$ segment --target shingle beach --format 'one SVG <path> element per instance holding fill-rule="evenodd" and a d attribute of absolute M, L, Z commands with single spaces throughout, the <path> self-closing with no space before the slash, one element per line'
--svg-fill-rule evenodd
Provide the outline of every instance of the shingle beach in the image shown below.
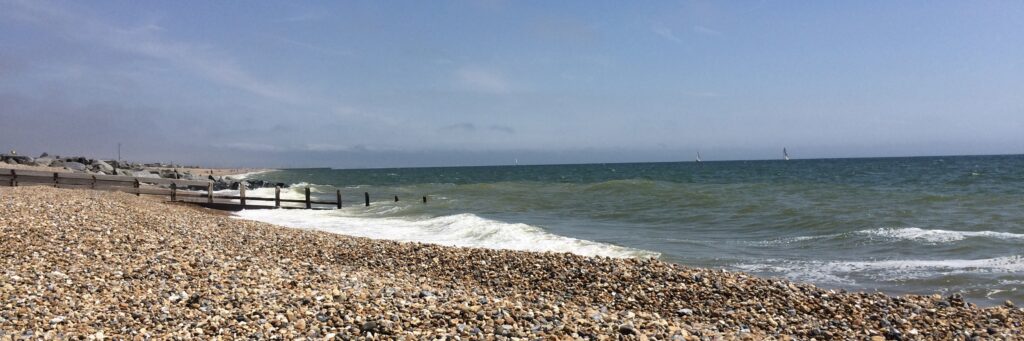
<path fill-rule="evenodd" d="M 982 309 L 955 295 L 893 297 L 878 293 L 846 293 L 778 279 L 767 279 L 740 273 L 686 267 L 656 260 L 595 258 L 564 254 L 462 248 L 366 239 L 242 220 L 218 212 L 121 193 L 30 187 L 1 187 L 0 200 L 0 340 L 53 338 L 122 339 L 174 338 L 383 339 L 647 339 L 670 340 L 736 339 L 840 339 L 863 340 L 901 339 L 930 340 L 1021 339 L 1024 311 L 1011 303 Z"/>

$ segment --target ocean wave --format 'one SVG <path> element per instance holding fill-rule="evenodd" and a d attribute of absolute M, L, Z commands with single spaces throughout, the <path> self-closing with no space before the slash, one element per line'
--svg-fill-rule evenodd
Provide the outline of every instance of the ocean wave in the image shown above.
<path fill-rule="evenodd" d="M 1018 255 L 980 259 L 907 260 L 840 261 L 798 261 L 770 259 L 762 263 L 738 264 L 733 267 L 750 272 L 780 274 L 790 279 L 820 283 L 845 284 L 856 284 L 855 277 L 865 277 L 881 281 L 909 280 L 957 274 L 1000 273 L 1015 273 L 1024 272 L 1024 257 Z"/>
<path fill-rule="evenodd" d="M 252 176 L 276 171 L 278 170 L 270 169 L 268 170 L 262 170 L 249 172 L 238 174 L 229 175 L 228 178 L 229 177 L 236 180 L 243 180 L 248 178 Z"/>
<path fill-rule="evenodd" d="M 743 241 L 739 241 L 736 243 L 755 246 L 776 246 L 789 244 L 825 240 L 830 239 L 841 238 L 847 234 L 837 233 L 835 234 L 813 235 L 778 238 L 774 239 Z"/>
<path fill-rule="evenodd" d="M 552 234 L 539 227 L 518 223 L 509 223 L 484 218 L 468 213 L 421 219 L 408 219 L 371 217 L 361 216 L 357 212 L 351 213 L 335 210 L 245 210 L 236 214 L 240 217 L 294 228 L 309 228 L 347 235 L 401 241 L 410 241 L 452 246 L 546 252 L 567 252 L 587 256 L 604 256 L 618 258 L 658 258 L 660 253 Z"/>
<path fill-rule="evenodd" d="M 1024 234 L 1018 234 L 1006 232 L 986 231 L 958 231 L 935 229 L 925 229 L 913 227 L 905 228 L 881 228 L 857 231 L 857 233 L 867 235 L 895 239 L 919 241 L 936 244 L 953 242 L 971 238 L 981 237 L 999 239 L 1024 239 Z"/>
<path fill-rule="evenodd" d="M 312 184 L 304 182 L 290 184 L 288 187 L 281 188 L 281 199 L 305 199 L 305 188 L 309 187 L 311 193 L 327 193 L 334 194 L 335 188 L 331 186 Z M 275 187 L 261 187 L 261 188 L 246 189 L 247 196 L 258 197 L 266 197 L 273 198 L 275 194 Z M 213 192 L 216 194 L 231 195 L 238 195 L 239 191 L 227 189 Z"/>

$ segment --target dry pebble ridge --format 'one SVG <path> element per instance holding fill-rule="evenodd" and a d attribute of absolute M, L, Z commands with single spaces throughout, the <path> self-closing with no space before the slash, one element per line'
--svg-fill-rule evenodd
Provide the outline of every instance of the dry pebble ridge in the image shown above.
<path fill-rule="evenodd" d="M 125 194 L 37 187 L 0 188 L 0 339 L 238 339 L 641 339 L 674 340 L 760 339 L 941 340 L 1021 339 L 1023 310 L 1010 304 L 983 309 L 966 302 L 958 295 L 892 297 L 877 293 L 848 293 L 821 289 L 811 285 L 728 272 L 685 267 L 654 260 L 594 258 L 565 254 L 471 249 L 364 239 L 308 230 L 293 229 L 237 219 L 186 206 L 165 204 Z"/>

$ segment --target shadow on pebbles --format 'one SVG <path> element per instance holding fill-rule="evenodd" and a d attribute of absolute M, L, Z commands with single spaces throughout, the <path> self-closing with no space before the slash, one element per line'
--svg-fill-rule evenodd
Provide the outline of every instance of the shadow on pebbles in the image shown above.
<path fill-rule="evenodd" d="M 684 267 L 655 260 L 595 258 L 561 253 L 538 253 L 450 247 L 365 239 L 246 221 L 187 206 L 167 204 L 126 194 L 38 187 L 0 188 L 0 340 L 31 338 L 142 339 L 151 338 L 416 339 L 640 339 L 679 340 L 734 339 L 872 339 L 1020 339 L 1023 311 L 1012 304 L 981 309 L 957 296 L 888 296 L 877 293 L 849 293 L 820 289 L 815 286 L 724 271 Z"/>

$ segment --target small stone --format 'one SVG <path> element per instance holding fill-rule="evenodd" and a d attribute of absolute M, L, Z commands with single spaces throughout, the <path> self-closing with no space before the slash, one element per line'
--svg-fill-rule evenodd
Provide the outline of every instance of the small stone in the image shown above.
<path fill-rule="evenodd" d="M 619 325 L 617 329 L 619 333 L 626 335 L 632 335 L 636 334 L 636 332 L 634 328 L 631 324 L 628 323 Z"/>

